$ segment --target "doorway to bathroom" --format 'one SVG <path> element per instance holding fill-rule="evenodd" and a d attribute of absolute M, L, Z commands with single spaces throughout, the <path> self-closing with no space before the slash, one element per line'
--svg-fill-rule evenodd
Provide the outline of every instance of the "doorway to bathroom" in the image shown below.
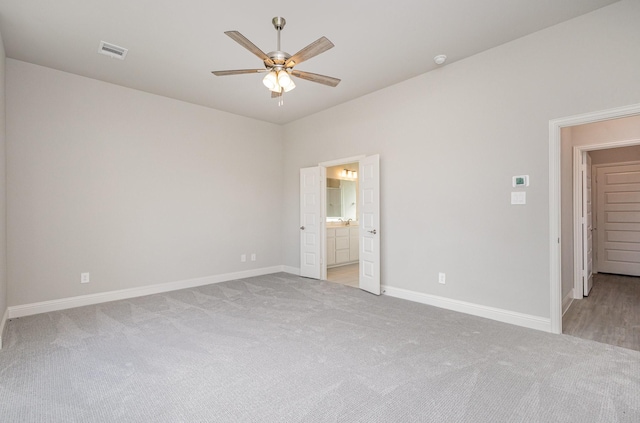
<path fill-rule="evenodd" d="M 304 277 L 327 280 L 330 273 L 333 279 L 340 279 L 376 295 L 381 294 L 380 259 L 380 179 L 379 154 L 368 156 L 360 156 L 320 163 L 318 166 L 300 169 L 300 275 Z M 357 268 L 357 286 L 352 275 Z"/>
<path fill-rule="evenodd" d="M 359 222 L 358 218 L 359 190 L 359 183 L 358 179 L 359 165 L 358 161 L 329 167 L 326 167 L 326 261 L 327 275 L 326 280 L 354 287 L 359 287 Z"/>

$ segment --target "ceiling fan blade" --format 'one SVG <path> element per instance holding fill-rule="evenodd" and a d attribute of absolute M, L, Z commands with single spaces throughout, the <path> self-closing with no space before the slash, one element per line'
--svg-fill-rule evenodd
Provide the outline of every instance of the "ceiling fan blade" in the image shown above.
<path fill-rule="evenodd" d="M 256 73 L 265 72 L 268 70 L 266 69 L 244 69 L 242 70 L 232 70 L 216 71 L 212 71 L 213 74 L 217 76 L 221 76 L 234 75 L 243 74 Z"/>
<path fill-rule="evenodd" d="M 238 31 L 227 31 L 224 33 L 248 50 L 258 57 L 270 66 L 273 66 L 275 63 L 265 53 L 249 40 L 245 37 Z"/>
<path fill-rule="evenodd" d="M 293 70 L 291 72 L 292 75 L 309 81 L 318 83 L 326 85 L 332 87 L 336 87 L 341 80 L 340 79 L 323 75 L 308 72 Z"/>
<path fill-rule="evenodd" d="M 285 66 L 290 67 L 294 66 L 304 61 L 314 57 L 334 47 L 333 43 L 324 36 L 305 47 L 301 50 L 295 54 L 285 62 Z"/>

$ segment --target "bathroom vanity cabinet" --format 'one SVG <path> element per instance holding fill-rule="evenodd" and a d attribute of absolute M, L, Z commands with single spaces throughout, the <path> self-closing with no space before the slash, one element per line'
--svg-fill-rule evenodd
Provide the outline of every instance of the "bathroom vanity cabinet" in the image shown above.
<path fill-rule="evenodd" d="M 359 250 L 358 246 L 359 240 L 359 226 L 342 226 L 338 227 L 327 227 L 327 266 L 330 267 L 357 262 L 359 259 Z"/>

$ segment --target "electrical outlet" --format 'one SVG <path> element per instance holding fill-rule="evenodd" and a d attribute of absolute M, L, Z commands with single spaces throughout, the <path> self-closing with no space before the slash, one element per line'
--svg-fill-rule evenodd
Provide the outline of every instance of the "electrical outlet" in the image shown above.
<path fill-rule="evenodd" d="M 81 283 L 89 283 L 90 281 L 90 273 L 86 272 L 88 273 L 81 273 Z"/>
<path fill-rule="evenodd" d="M 256 253 L 252 253 L 251 256 L 251 261 L 256 261 Z"/>
<path fill-rule="evenodd" d="M 242 262 L 246 262 L 247 261 L 247 257 L 246 254 L 242 254 L 240 257 L 240 261 Z"/>
<path fill-rule="evenodd" d="M 445 284 L 446 282 L 445 273 L 440 272 L 439 274 L 438 281 L 441 284 Z"/>

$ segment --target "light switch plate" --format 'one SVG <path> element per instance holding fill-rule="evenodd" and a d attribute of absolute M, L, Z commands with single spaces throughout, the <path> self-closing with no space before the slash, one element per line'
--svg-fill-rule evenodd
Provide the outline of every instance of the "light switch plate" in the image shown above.
<path fill-rule="evenodd" d="M 511 192 L 511 204 L 514 205 L 522 205 L 526 204 L 526 192 Z"/>

